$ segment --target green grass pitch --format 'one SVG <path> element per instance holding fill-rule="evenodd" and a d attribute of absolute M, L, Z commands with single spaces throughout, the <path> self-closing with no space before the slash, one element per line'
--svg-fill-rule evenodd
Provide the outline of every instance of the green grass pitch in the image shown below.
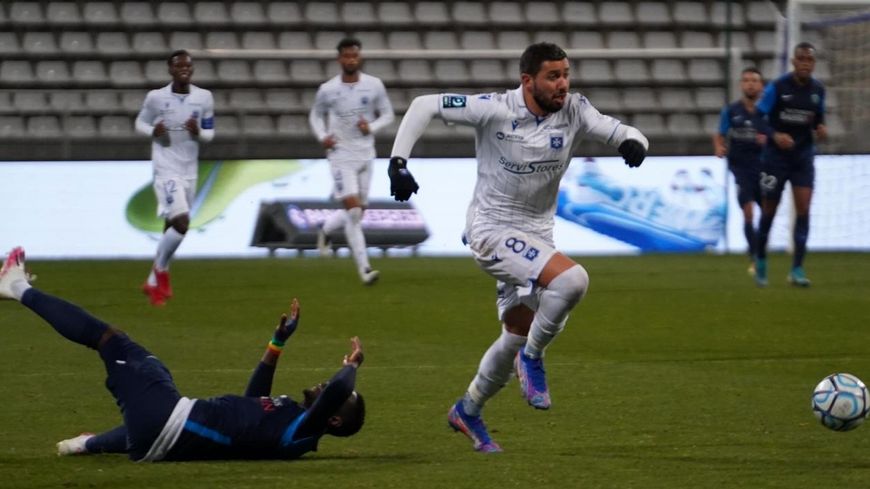
<path fill-rule="evenodd" d="M 302 325 L 285 350 L 273 392 L 298 396 L 301 389 L 330 376 L 336 370 L 353 334 L 361 336 L 367 355 L 357 386 L 367 396 L 368 418 L 362 433 L 350 439 L 323 438 L 319 451 L 293 462 L 219 462 L 134 464 L 122 456 L 56 457 L 53 444 L 80 432 L 109 429 L 120 421 L 96 354 L 64 340 L 36 316 L 15 303 L 0 301 L 0 487 L 135 488 L 446 488 L 797 488 L 870 485 L 870 426 L 839 434 L 818 425 L 809 408 L 812 388 L 826 374 L 846 370 L 870 382 L 870 254 L 815 254 L 807 260 L 813 287 L 799 290 L 784 283 L 789 257 L 779 254 L 770 258 L 770 287 L 759 291 L 747 275 L 745 259 L 735 256 L 580 257 L 592 277 L 590 291 L 546 355 L 554 407 L 548 412 L 534 411 L 521 400 L 515 380 L 487 406 L 484 417 L 506 452 L 494 455 L 474 454 L 468 441 L 446 427 L 446 409 L 463 393 L 484 350 L 499 333 L 494 304 L 494 282 L 466 258 L 373 259 L 383 278 L 371 289 L 361 286 L 348 259 L 182 260 L 172 265 L 176 297 L 163 309 L 152 309 L 137 288 L 148 266 L 147 262 L 30 262 L 41 289 L 76 302 L 146 345 L 170 367 L 183 394 L 196 397 L 241 392 L 279 317 L 294 295 L 302 301 Z"/>

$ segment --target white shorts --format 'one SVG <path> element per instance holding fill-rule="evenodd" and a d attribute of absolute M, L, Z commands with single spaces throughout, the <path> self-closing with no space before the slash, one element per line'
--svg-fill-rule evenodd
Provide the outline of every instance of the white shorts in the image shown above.
<path fill-rule="evenodd" d="M 157 210 L 157 215 L 165 219 L 169 220 L 183 214 L 189 214 L 195 197 L 197 178 L 167 177 L 155 177 L 153 185 L 158 205 Z"/>
<path fill-rule="evenodd" d="M 497 298 L 496 302 L 499 320 L 504 322 L 506 313 L 510 310 L 520 305 L 524 305 L 533 311 L 537 311 L 540 301 L 540 296 L 544 289 L 533 282 L 524 286 L 511 285 L 501 281 L 497 281 Z"/>
<path fill-rule="evenodd" d="M 522 231 L 506 228 L 498 230 L 474 230 L 469 245 L 474 257 L 480 268 L 499 281 L 511 286 L 526 287 L 533 283 L 537 280 L 546 264 L 556 252 L 555 248 L 546 241 L 532 236 Z"/>
<path fill-rule="evenodd" d="M 367 204 L 371 178 L 371 161 L 358 162 L 340 161 L 330 161 L 330 168 L 334 181 L 333 197 L 339 201 L 352 196 L 358 196 L 362 204 Z"/>

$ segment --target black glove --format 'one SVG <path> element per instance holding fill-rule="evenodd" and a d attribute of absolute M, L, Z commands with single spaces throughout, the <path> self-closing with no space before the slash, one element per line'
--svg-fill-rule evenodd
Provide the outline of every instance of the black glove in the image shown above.
<path fill-rule="evenodd" d="M 388 173 L 391 183 L 390 190 L 396 201 L 406 201 L 410 199 L 412 193 L 417 193 L 419 186 L 416 182 L 413 176 L 407 169 L 407 161 L 401 157 L 392 157 L 389 164 Z"/>
<path fill-rule="evenodd" d="M 627 139 L 618 147 L 618 151 L 623 157 L 627 165 L 632 168 L 640 166 L 646 155 L 646 151 L 641 143 L 635 140 Z"/>

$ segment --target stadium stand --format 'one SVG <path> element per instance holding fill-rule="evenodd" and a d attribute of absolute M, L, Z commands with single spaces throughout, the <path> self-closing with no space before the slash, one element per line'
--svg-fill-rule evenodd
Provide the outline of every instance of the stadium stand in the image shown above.
<path fill-rule="evenodd" d="M 518 85 L 517 58 L 523 47 L 532 42 L 550 39 L 570 49 L 620 49 L 621 55 L 572 58 L 574 89 L 585 93 L 602 111 L 625 118 L 651 136 L 654 154 L 708 154 L 710 125 L 727 98 L 729 66 L 724 58 L 674 56 L 679 48 L 722 48 L 728 39 L 743 52 L 742 65 L 758 65 L 767 77 L 777 74 L 775 26 L 783 2 L 740 0 L 732 2 L 731 23 L 727 23 L 725 1 L 701 0 L 477 2 L 315 1 L 281 2 L 251 0 L 110 2 L 82 1 L 13 1 L 0 3 L 0 134 L 8 140 L 47 143 L 39 155 L 52 152 L 55 159 L 148 158 L 148 142 L 133 135 L 133 119 L 147 90 L 168 83 L 165 58 L 172 49 L 195 50 L 195 83 L 215 92 L 217 139 L 203 150 L 203 158 L 320 157 L 322 149 L 312 140 L 306 116 L 317 86 L 337 72 L 333 48 L 340 37 L 353 34 L 364 42 L 365 70 L 382 78 L 400 116 L 415 95 L 445 91 L 473 92 L 511 88 Z M 414 154 L 425 156 L 466 156 L 472 154 L 472 133 L 462 129 L 433 124 Z M 0 146 L 0 159 L 32 159 L 31 144 L 7 144 Z M 463 51 L 498 50 L 499 55 L 468 58 Z M 378 145 L 379 156 L 386 156 L 393 141 L 381 136 Z M 582 154 L 599 154 L 608 150 L 590 144 L 581 148 Z M 420 56 L 390 56 L 394 50 L 419 50 Z M 428 56 L 434 51 L 456 50 L 457 56 Z M 817 74 L 824 79 L 831 71 L 822 61 Z M 631 55 L 645 49 L 659 49 L 658 55 Z M 273 50 L 291 50 L 298 55 L 280 54 Z M 446 137 L 457 144 L 441 144 Z"/>

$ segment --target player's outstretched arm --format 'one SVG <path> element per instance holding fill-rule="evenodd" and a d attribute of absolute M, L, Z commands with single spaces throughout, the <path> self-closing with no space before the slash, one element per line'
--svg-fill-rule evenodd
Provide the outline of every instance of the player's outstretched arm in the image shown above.
<path fill-rule="evenodd" d="M 391 183 L 391 195 L 398 201 L 406 201 L 410 199 L 412 193 L 416 193 L 419 187 L 413 176 L 407 168 L 407 161 L 415 143 L 421 137 L 429 123 L 438 113 L 438 107 L 439 95 L 423 95 L 415 98 L 406 112 L 398 129 L 392 150 L 388 173 Z"/>
<path fill-rule="evenodd" d="M 342 406 L 350 396 L 354 395 L 356 372 L 363 362 L 364 358 L 362 346 L 359 337 L 352 337 L 351 342 L 351 352 L 343 357 L 343 368 L 336 373 L 327 383 L 322 392 L 308 410 L 306 418 L 298 428 L 296 437 L 301 438 L 321 433 L 326 429 L 328 421 Z"/>
<path fill-rule="evenodd" d="M 250 379 L 244 395 L 250 397 L 270 396 L 276 365 L 287 340 L 296 330 L 300 316 L 300 308 L 298 300 L 294 298 L 291 302 L 289 314 L 282 314 L 278 324 L 268 345 L 259 363 L 255 369 Z"/>

